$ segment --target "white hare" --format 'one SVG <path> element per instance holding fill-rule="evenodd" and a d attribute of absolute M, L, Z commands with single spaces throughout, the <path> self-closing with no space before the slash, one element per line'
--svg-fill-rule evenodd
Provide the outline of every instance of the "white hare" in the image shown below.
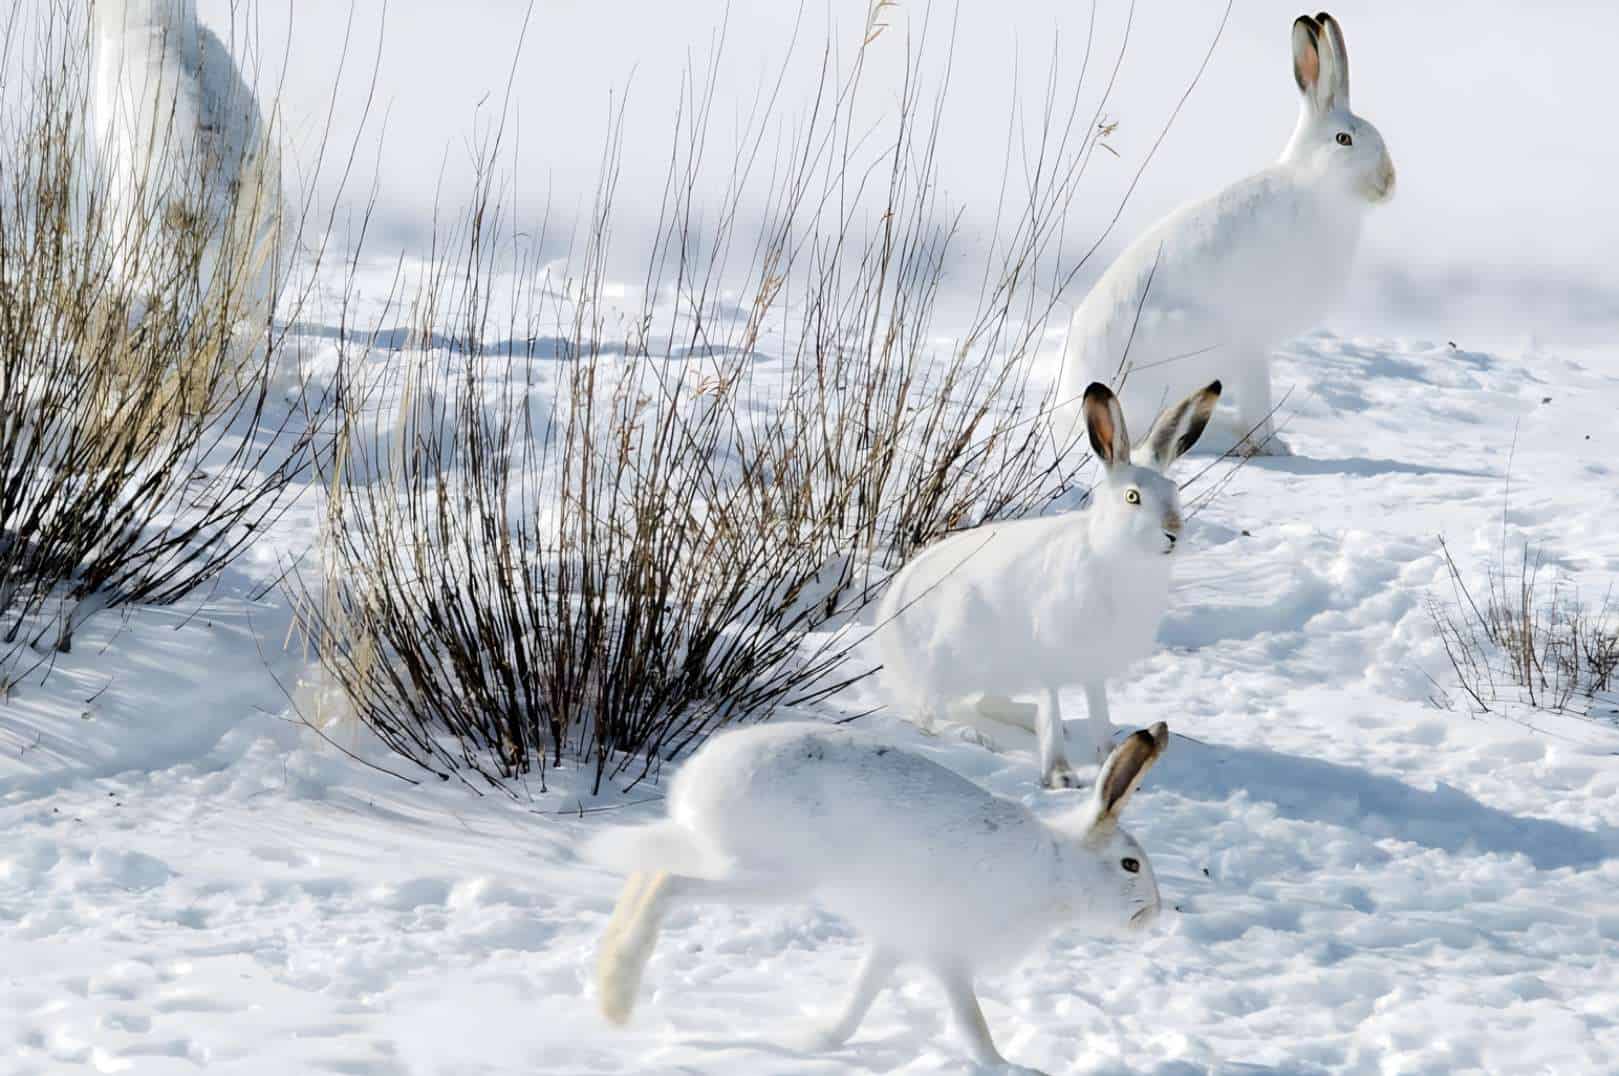
<path fill-rule="evenodd" d="M 1090 442 L 1105 472 L 1084 510 L 1052 517 L 989 524 L 948 536 L 927 548 L 895 575 L 877 609 L 882 691 L 898 710 L 916 715 L 925 729 L 946 715 L 947 707 L 977 694 L 991 697 L 978 705 L 981 715 L 1022 722 L 1029 708 L 1006 704 L 1005 696 L 1039 692 L 1032 724 L 1038 737 L 1042 782 L 1049 787 L 1074 787 L 1080 783 L 1067 758 L 1057 691 L 1068 684 L 1083 684 L 1087 698 L 1092 760 L 1100 764 L 1110 750 L 1113 731 L 1107 708 L 1105 682 L 1151 651 L 1167 603 L 1173 557 L 1183 525 L 1177 486 L 1161 473 L 1198 440 L 1220 396 L 1219 381 L 1190 395 L 1158 419 L 1134 464 L 1126 424 L 1115 394 L 1098 382 L 1085 391 L 1083 405 Z"/>
<path fill-rule="evenodd" d="M 596 844 L 595 855 L 632 871 L 601 943 L 597 995 L 603 1014 L 616 1024 L 628 1020 L 663 917 L 672 906 L 695 903 L 813 901 L 865 933 L 870 944 L 842 1011 L 804 1045 L 814 1049 L 833 1049 L 850 1038 L 900 962 L 915 962 L 932 971 L 943 987 L 956 1024 L 980 1065 L 1003 1065 L 974 994 L 974 975 L 1014 963 L 1054 932 L 1073 925 L 1102 931 L 1146 926 L 1160 909 L 1152 866 L 1136 841 L 1117 824 L 1124 803 L 1169 742 L 1165 724 L 1134 733 L 1112 753 L 1090 798 L 1050 823 L 933 762 L 844 728 L 812 722 L 757 726 L 716 736 L 684 765 L 670 788 L 667 821 L 609 834 Z"/>
<path fill-rule="evenodd" d="M 1072 317 L 1065 348 L 1062 397 L 1072 401 L 1089 381 L 1108 383 L 1120 394 L 1128 421 L 1140 424 L 1168 402 L 1218 376 L 1236 397 L 1235 431 L 1245 452 L 1285 453 L 1288 449 L 1274 437 L 1269 351 L 1281 342 L 1317 326 L 1344 289 L 1368 208 L 1393 196 L 1395 169 L 1379 131 L 1350 111 L 1347 55 L 1338 22 L 1324 14 L 1296 19 L 1292 31 L 1293 71 L 1303 101 L 1294 134 L 1276 163 L 1208 198 L 1177 209 L 1130 245 L 1099 279 Z"/>
<path fill-rule="evenodd" d="M 95 54 L 92 110 L 98 177 L 116 274 L 139 302 L 195 266 L 201 300 L 231 302 L 235 321 L 265 321 L 270 315 L 281 265 L 282 197 L 277 148 L 254 95 L 224 43 L 197 20 L 196 0 L 92 0 L 92 25 Z"/>

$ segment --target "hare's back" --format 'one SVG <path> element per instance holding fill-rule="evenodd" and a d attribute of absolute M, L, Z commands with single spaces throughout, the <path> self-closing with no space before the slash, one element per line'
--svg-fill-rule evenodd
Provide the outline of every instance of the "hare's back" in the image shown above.
<path fill-rule="evenodd" d="M 1017 692 L 1039 686 L 1038 669 L 1031 666 L 1027 650 L 1038 643 L 1031 635 L 1032 610 L 1049 600 L 1055 587 L 1065 600 L 1073 592 L 1076 573 L 1065 571 L 1055 580 L 1050 569 L 1053 559 L 1070 565 L 1073 559 L 1056 548 L 1083 541 L 1084 530 L 1070 518 L 1052 517 L 995 523 L 951 535 L 920 553 L 892 584 L 877 615 L 877 632 L 883 663 L 882 680 L 896 703 L 913 706 L 981 691 Z"/>
<path fill-rule="evenodd" d="M 1208 345 L 1205 333 L 1216 325 L 1224 330 L 1215 340 L 1272 336 L 1279 321 L 1297 318 L 1288 308 L 1312 299 L 1324 286 L 1320 236 L 1327 223 L 1319 199 L 1284 176 L 1264 174 L 1243 180 L 1211 198 L 1181 207 L 1138 238 L 1105 272 L 1076 312 L 1073 329 L 1110 340 L 1130 334 L 1131 356 L 1159 360 L 1158 350 Z"/>
<path fill-rule="evenodd" d="M 1019 805 L 996 797 L 950 770 L 927 759 L 854 731 L 816 723 L 783 723 L 725 733 L 711 741 L 683 769 L 671 791 L 670 815 L 744 872 L 790 875 L 807 887 L 879 873 L 899 885 L 933 877 L 940 856 L 959 855 L 965 845 L 997 831 L 1021 827 L 1033 821 Z"/>
<path fill-rule="evenodd" d="M 1237 380 L 1241 365 L 1262 362 L 1271 347 L 1317 325 L 1341 291 L 1359 225 L 1358 217 L 1334 213 L 1334 205 L 1284 172 L 1266 172 L 1235 184 L 1209 199 L 1180 208 L 1135 241 L 1105 272 L 1074 314 L 1065 350 L 1065 391 L 1076 394 L 1089 381 L 1102 381 L 1120 389 L 1131 431 L 1149 424 L 1158 410 L 1215 378 Z"/>
<path fill-rule="evenodd" d="M 928 546 L 904 568 L 884 596 L 878 615 L 879 623 L 889 619 L 932 620 L 964 602 L 969 594 L 980 615 L 986 606 L 999 613 L 1003 604 L 1020 620 L 1029 600 L 1025 585 L 1032 571 L 1038 571 L 1054 537 L 1060 538 L 1075 533 L 1069 519 L 1053 516 L 990 523 L 950 534 Z"/>

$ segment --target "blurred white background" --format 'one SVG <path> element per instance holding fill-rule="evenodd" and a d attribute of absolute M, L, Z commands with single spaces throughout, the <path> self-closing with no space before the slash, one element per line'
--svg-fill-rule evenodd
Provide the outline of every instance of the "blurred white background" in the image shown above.
<path fill-rule="evenodd" d="M 1399 196 L 1370 217 L 1353 295 L 1332 322 L 1339 330 L 1406 332 L 1464 342 L 1607 343 L 1619 329 L 1619 148 L 1605 45 L 1619 44 L 1619 8 L 1594 2 L 1483 0 L 1466 6 L 1345 1 L 1331 8 L 1348 34 L 1355 110 L 1381 127 L 1400 170 Z M 609 105 L 628 89 L 621 229 L 650 225 L 633 211 L 657 199 L 667 161 L 674 96 L 688 65 L 701 69 L 724 31 L 714 146 L 728 148 L 725 123 L 739 123 L 772 79 L 785 70 L 782 115 L 806 106 L 824 46 L 830 44 L 846 65 L 864 35 L 865 0 L 722 2 L 718 0 L 538 0 L 519 56 L 525 0 L 249 0 L 268 63 L 291 65 L 281 106 L 298 131 L 319 129 L 347 38 L 350 52 L 340 100 L 339 143 L 361 114 L 368 75 L 381 41 L 374 147 L 380 209 L 372 250 L 422 243 L 437 190 L 464 191 L 474 115 L 496 113 L 515 59 L 517 195 L 528 214 L 550 205 L 553 227 L 589 208 Z M 1001 179 L 1013 99 L 1036 105 L 1055 49 L 1060 92 L 1072 93 L 1094 17 L 1094 52 L 1087 82 L 1093 100 L 1123 39 L 1127 0 L 934 3 L 904 0 L 883 15 L 890 27 L 871 49 L 865 100 L 873 108 L 894 97 L 908 34 L 930 21 L 928 59 L 936 73 L 955 44 L 939 171 L 952 201 L 965 207 L 967 233 L 988 227 Z M 1296 115 L 1287 40 L 1297 2 L 1238 0 L 1207 69 L 1143 179 L 1104 252 L 1113 251 L 1163 212 L 1266 163 L 1281 150 Z M 1099 155 L 1069 229 L 1074 244 L 1097 234 L 1200 63 L 1225 9 L 1217 0 L 1158 0 L 1138 5 L 1109 115 L 1120 124 L 1110 142 L 1122 156 Z M 233 15 L 229 0 L 198 0 L 204 19 L 226 32 Z"/>

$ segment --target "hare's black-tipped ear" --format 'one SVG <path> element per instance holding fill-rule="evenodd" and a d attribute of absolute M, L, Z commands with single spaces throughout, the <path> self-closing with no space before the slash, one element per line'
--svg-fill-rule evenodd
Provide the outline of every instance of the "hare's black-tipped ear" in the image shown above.
<path fill-rule="evenodd" d="M 1221 383 L 1217 380 L 1194 392 L 1173 408 L 1161 414 L 1155 423 L 1147 439 L 1151 465 L 1161 472 L 1192 447 L 1202 434 L 1217 403 L 1222 390 Z"/>
<path fill-rule="evenodd" d="M 1320 27 L 1310 16 L 1300 16 L 1295 20 L 1292 30 L 1292 49 L 1294 78 L 1300 92 L 1313 100 L 1321 76 L 1320 51 Z"/>
<path fill-rule="evenodd" d="M 1295 19 L 1292 32 L 1293 69 L 1295 81 L 1311 109 L 1317 113 L 1324 113 L 1337 108 L 1347 108 L 1347 59 L 1335 49 L 1333 39 L 1336 23 L 1328 14 L 1322 16 L 1334 29 L 1329 30 L 1316 18 L 1305 15 Z M 1341 41 L 1341 31 L 1337 31 L 1337 40 Z"/>
<path fill-rule="evenodd" d="M 1130 458 L 1130 443 L 1122 410 L 1114 393 L 1107 386 L 1094 381 L 1086 389 L 1083 399 L 1083 407 L 1090 443 L 1095 454 L 1109 468 L 1128 462 Z"/>
<path fill-rule="evenodd" d="M 1349 110 L 1349 72 L 1347 50 L 1340 24 L 1329 13 L 1321 12 L 1314 17 L 1324 36 L 1331 74 L 1330 93 L 1332 106 Z"/>
<path fill-rule="evenodd" d="M 1115 748 L 1104 763 L 1096 785 L 1098 801 L 1097 821 L 1115 819 L 1148 770 L 1168 748 L 1169 736 L 1166 724 L 1160 721 L 1147 730 L 1137 730 Z"/>

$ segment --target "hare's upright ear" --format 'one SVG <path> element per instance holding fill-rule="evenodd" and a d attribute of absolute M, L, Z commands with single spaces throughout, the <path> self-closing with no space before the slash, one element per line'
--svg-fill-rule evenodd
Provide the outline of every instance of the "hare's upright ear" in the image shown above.
<path fill-rule="evenodd" d="M 1291 35 L 1294 79 L 1301 93 L 1308 99 L 1312 99 L 1320 79 L 1319 26 L 1310 16 L 1300 16 L 1294 22 Z"/>
<path fill-rule="evenodd" d="M 1093 381 L 1086 390 L 1083 399 L 1083 407 L 1090 443 L 1096 456 L 1109 468 L 1128 463 L 1130 459 L 1130 443 L 1122 410 L 1114 393 L 1107 386 Z"/>
<path fill-rule="evenodd" d="M 1097 822 L 1114 821 L 1148 770 L 1168 747 L 1169 737 L 1166 723 L 1158 722 L 1149 729 L 1134 732 L 1114 749 L 1103 765 L 1096 784 Z"/>
<path fill-rule="evenodd" d="M 1149 458 L 1147 462 L 1161 472 L 1192 447 L 1202 434 L 1217 403 L 1222 390 L 1221 382 L 1217 380 L 1194 392 L 1174 407 L 1162 413 L 1156 421 L 1147 439 Z"/>
<path fill-rule="evenodd" d="M 1332 107 L 1349 111 L 1349 70 L 1346 46 L 1340 24 L 1329 13 L 1321 12 L 1314 17 L 1325 38 L 1326 52 L 1332 77 L 1330 91 Z"/>
<path fill-rule="evenodd" d="M 1318 115 L 1340 108 L 1349 108 L 1349 60 L 1334 44 L 1334 35 L 1338 43 L 1344 41 L 1344 32 L 1340 31 L 1331 15 L 1322 14 L 1318 19 L 1303 14 L 1294 19 L 1294 80 L 1310 108 Z M 1323 18 L 1331 27 L 1323 26 Z"/>
<path fill-rule="evenodd" d="M 1308 107 L 1316 113 L 1325 112 L 1324 100 L 1330 80 L 1324 78 L 1322 36 L 1319 24 L 1308 15 L 1296 18 L 1292 30 L 1292 50 L 1294 79 Z"/>

